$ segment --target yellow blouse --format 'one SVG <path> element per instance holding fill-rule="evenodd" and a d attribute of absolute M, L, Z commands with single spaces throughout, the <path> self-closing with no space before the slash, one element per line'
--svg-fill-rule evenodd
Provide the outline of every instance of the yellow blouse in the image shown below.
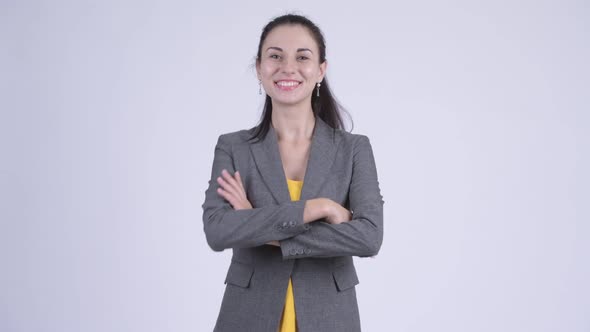
<path fill-rule="evenodd" d="M 296 332 L 296 318 L 294 301 L 292 281 L 290 277 L 289 281 L 286 296 L 284 308 L 281 320 L 279 327 L 279 332 Z M 303 181 L 298 181 L 287 179 L 287 182 L 290 195 L 292 201 L 299 201 L 303 184 Z"/>

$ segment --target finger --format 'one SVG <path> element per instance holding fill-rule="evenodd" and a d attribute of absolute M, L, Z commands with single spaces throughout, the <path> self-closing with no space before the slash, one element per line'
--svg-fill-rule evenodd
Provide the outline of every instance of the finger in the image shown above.
<path fill-rule="evenodd" d="M 244 187 L 243 184 L 239 171 L 236 171 L 235 176 L 238 183 L 241 189 L 241 194 L 242 192 L 244 196 L 242 197 L 246 198 L 246 192 Z"/>
<path fill-rule="evenodd" d="M 240 188 L 239 192 L 241 199 L 241 203 L 243 204 L 243 208 L 252 208 L 252 205 L 249 200 L 248 200 L 246 191 L 242 180 L 239 171 L 236 171 L 234 175 L 235 178 Z"/>
<path fill-rule="evenodd" d="M 232 188 L 221 176 L 216 178 L 217 182 L 220 186 L 221 187 L 225 190 L 231 190 Z"/>
<path fill-rule="evenodd" d="M 217 191 L 219 195 L 220 195 L 229 202 L 232 207 L 236 210 L 247 209 L 251 209 L 252 207 L 250 203 L 246 200 L 240 200 L 242 199 L 236 197 L 230 193 L 226 191 L 219 187 Z"/>
<path fill-rule="evenodd" d="M 237 191 L 241 190 L 240 189 L 240 187 L 235 179 L 227 170 L 223 170 L 222 173 L 222 175 L 223 179 Z"/>
<path fill-rule="evenodd" d="M 219 177 L 218 176 L 217 181 L 222 188 L 223 190 L 236 197 L 240 197 L 240 195 L 238 191 L 226 181 L 221 177 Z"/>
<path fill-rule="evenodd" d="M 246 193 L 242 183 L 241 178 L 238 171 L 236 171 L 233 177 L 230 173 L 224 174 L 226 181 L 231 184 L 233 188 L 234 193 L 243 200 L 247 200 Z"/>
<path fill-rule="evenodd" d="M 230 203 L 230 204 L 233 208 L 237 203 L 235 197 L 228 192 L 221 188 L 217 188 L 217 193 Z"/>

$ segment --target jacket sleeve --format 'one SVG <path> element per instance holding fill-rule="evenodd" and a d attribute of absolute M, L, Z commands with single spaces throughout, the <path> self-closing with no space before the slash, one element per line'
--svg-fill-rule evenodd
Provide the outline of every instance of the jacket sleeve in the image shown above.
<path fill-rule="evenodd" d="M 225 135 L 221 135 L 218 140 L 215 149 L 211 176 L 208 187 L 205 193 L 205 200 L 202 206 L 203 214 L 204 230 L 208 244 L 215 251 L 222 251 L 228 248 L 236 248 L 253 247 L 263 245 L 273 240 L 281 240 L 305 232 L 310 228 L 310 224 L 303 224 L 303 213 L 306 200 L 266 206 L 259 208 L 236 210 L 222 197 L 217 192 L 219 185 L 216 180 L 224 168 L 232 174 L 235 170 L 232 154 L 232 148 Z"/>
<path fill-rule="evenodd" d="M 309 257 L 355 256 L 366 257 L 376 255 L 380 249 L 383 238 L 383 198 L 380 191 L 373 151 L 369 139 L 365 136 L 358 136 L 353 155 L 353 167 L 351 183 L 349 189 L 349 198 L 350 208 L 353 212 L 352 220 L 339 224 L 330 224 L 321 220 L 310 223 L 311 227 L 308 231 L 280 241 L 281 251 L 284 259 L 295 259 Z"/>

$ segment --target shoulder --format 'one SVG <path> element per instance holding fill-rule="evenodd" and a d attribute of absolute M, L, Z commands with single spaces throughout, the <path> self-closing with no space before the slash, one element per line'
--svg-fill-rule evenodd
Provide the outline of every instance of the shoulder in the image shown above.
<path fill-rule="evenodd" d="M 227 148 L 229 151 L 237 146 L 248 145 L 252 142 L 251 141 L 253 129 L 243 129 L 237 131 L 225 133 L 222 134 L 218 137 L 217 146 L 221 148 Z"/>
<path fill-rule="evenodd" d="M 252 136 L 252 130 L 254 129 L 245 129 L 241 130 L 232 132 L 224 133 L 219 136 L 219 140 L 223 141 L 225 143 L 236 144 L 243 143 L 247 143 Z"/>
<path fill-rule="evenodd" d="M 354 149 L 370 147 L 370 142 L 369 137 L 363 134 L 351 133 L 337 128 L 334 132 L 336 140 L 341 142 L 342 145 L 350 147 Z"/>

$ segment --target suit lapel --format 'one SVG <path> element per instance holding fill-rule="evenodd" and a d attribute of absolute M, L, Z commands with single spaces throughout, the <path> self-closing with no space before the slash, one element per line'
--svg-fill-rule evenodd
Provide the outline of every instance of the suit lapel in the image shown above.
<path fill-rule="evenodd" d="M 290 197 L 282 163 L 278 146 L 277 136 L 275 131 L 271 124 L 269 131 L 261 141 L 251 144 L 251 150 L 257 167 L 265 183 L 270 190 L 275 200 L 279 203 L 290 201 Z"/>
<path fill-rule="evenodd" d="M 318 117 L 316 118 L 310 150 L 310 154 L 306 170 L 301 196 L 300 200 L 311 199 L 317 194 L 328 175 L 334 159 L 338 143 L 334 134 L 334 130 Z M 276 132 L 271 125 L 268 132 L 263 140 L 250 145 L 253 156 L 257 167 L 265 183 L 278 203 L 290 201 L 290 196 L 281 159 Z"/>
<path fill-rule="evenodd" d="M 312 139 L 311 147 L 301 195 L 301 200 L 311 199 L 315 198 L 328 176 L 335 157 L 338 142 L 334 133 L 334 129 L 329 126 L 323 121 L 316 116 L 316 122 Z"/>

